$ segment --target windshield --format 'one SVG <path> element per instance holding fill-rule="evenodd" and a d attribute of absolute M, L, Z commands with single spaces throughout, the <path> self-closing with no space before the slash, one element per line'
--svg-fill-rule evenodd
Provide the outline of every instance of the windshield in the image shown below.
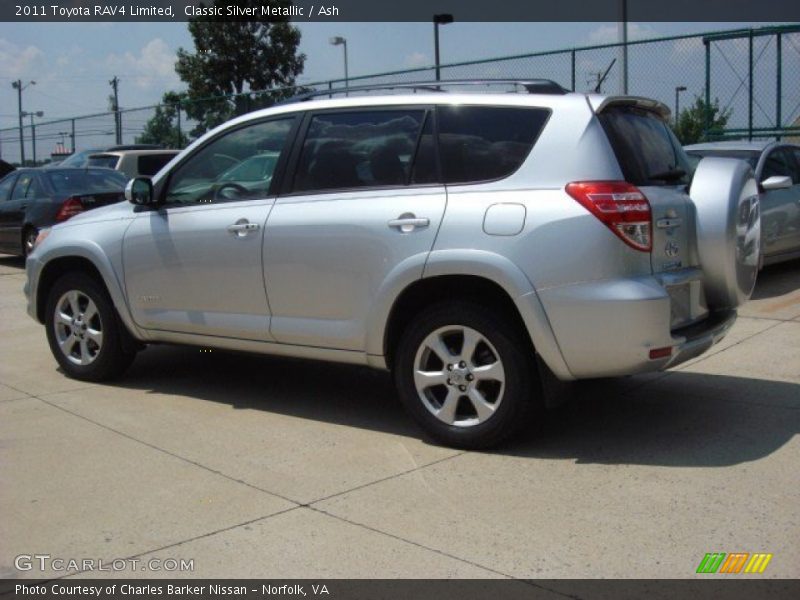
<path fill-rule="evenodd" d="M 95 170 L 68 170 L 53 172 L 47 174 L 50 183 L 58 194 L 71 195 L 117 192 L 123 191 L 127 182 L 126 177 L 116 171 L 101 169 Z"/>

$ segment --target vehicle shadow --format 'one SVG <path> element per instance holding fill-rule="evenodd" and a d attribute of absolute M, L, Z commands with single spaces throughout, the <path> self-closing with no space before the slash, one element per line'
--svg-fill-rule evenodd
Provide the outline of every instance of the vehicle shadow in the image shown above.
<path fill-rule="evenodd" d="M 800 259 L 764 267 L 759 273 L 754 291 L 750 299 L 754 300 L 767 299 L 788 294 L 796 290 L 800 289 Z"/>
<path fill-rule="evenodd" d="M 704 374 L 676 372 L 660 377 L 647 376 L 583 382 L 569 387 L 569 400 L 558 409 L 548 411 L 540 430 L 523 435 L 492 453 L 534 458 L 561 458 L 586 463 L 713 467 L 752 461 L 775 452 L 800 431 L 800 384 Z M 115 385 L 162 394 L 171 394 L 227 404 L 238 409 L 262 410 L 289 416 L 412 437 L 425 437 L 404 411 L 397 398 L 389 374 L 361 367 L 215 351 L 207 352 L 185 347 L 153 347 L 140 354 L 127 376 Z"/>

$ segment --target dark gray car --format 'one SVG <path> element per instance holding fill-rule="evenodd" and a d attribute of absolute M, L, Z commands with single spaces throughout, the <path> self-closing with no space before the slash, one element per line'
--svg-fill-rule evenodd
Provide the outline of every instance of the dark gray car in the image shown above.
<path fill-rule="evenodd" d="M 31 251 L 40 229 L 62 222 L 79 213 L 122 200 L 126 178 L 118 172 L 102 168 L 75 169 L 65 168 L 21 169 L 13 171 L 0 181 L 0 252 L 26 256 Z"/>
<path fill-rule="evenodd" d="M 800 146 L 777 142 L 757 142 L 733 141 L 691 145 L 684 148 L 688 154 L 699 159 L 708 156 L 740 159 L 749 163 L 754 170 L 759 187 L 762 218 L 762 265 L 775 263 L 800 257 Z"/>

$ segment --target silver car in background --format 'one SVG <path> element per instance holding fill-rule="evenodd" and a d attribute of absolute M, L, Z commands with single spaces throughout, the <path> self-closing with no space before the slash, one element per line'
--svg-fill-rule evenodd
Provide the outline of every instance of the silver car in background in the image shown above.
<path fill-rule="evenodd" d="M 126 192 L 129 201 L 80 215 L 42 235 L 28 260 L 26 292 L 31 316 L 44 324 L 52 352 L 67 376 L 96 382 L 120 375 L 147 343 L 175 343 L 366 365 L 392 371 L 401 400 L 421 427 L 438 442 L 466 448 L 490 447 L 530 424 L 543 409 L 543 377 L 573 380 L 665 370 L 702 353 L 725 336 L 754 286 L 760 247 L 758 194 L 750 167 L 740 160 L 703 159 L 691 178 L 688 158 L 667 125 L 669 109 L 652 99 L 568 93 L 551 82 L 516 82 L 521 93 L 441 92 L 453 84 L 443 82 L 433 89 L 428 82 L 404 93 L 295 101 L 233 119 L 196 140 L 153 178 L 132 179 Z M 255 179 L 222 177 L 257 156 L 274 156 Z"/>
<path fill-rule="evenodd" d="M 698 161 L 706 156 L 734 158 L 746 161 L 753 169 L 759 186 L 762 221 L 762 265 L 800 258 L 800 146 L 780 142 L 758 141 L 725 141 L 691 145 L 684 148 L 690 157 Z"/>

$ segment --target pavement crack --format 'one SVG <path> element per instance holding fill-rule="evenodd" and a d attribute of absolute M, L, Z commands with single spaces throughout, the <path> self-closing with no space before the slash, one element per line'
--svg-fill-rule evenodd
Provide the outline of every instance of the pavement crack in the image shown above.
<path fill-rule="evenodd" d="M 131 435 L 72 411 L 39 396 L 31 396 L 50 406 L 116 434 L 152 449 L 187 463 L 236 483 L 240 484 L 260 492 L 265 493 L 289 502 L 297 507 L 301 504 L 285 496 L 260 487 L 238 478 L 232 476 L 191 459 L 180 455 L 135 437 Z"/>

